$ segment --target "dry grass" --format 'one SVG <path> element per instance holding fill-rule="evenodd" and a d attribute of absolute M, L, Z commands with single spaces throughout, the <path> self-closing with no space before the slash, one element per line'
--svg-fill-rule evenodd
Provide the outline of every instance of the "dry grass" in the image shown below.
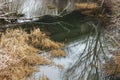
<path fill-rule="evenodd" d="M 41 44 L 43 47 L 44 48 L 56 49 L 60 49 L 59 48 L 63 47 L 63 44 L 56 42 L 54 42 L 47 38 L 43 39 L 42 38 Z"/>
<path fill-rule="evenodd" d="M 8 29 L 5 33 L 2 33 L 0 40 L 0 80 L 26 80 L 26 79 L 29 75 L 35 71 L 36 71 L 36 67 L 35 66 L 39 65 L 43 65 L 50 64 L 51 61 L 39 55 L 38 53 L 41 52 L 40 48 L 37 47 L 50 48 L 52 48 L 49 50 L 57 49 L 61 47 L 63 45 L 57 42 L 51 41 L 45 34 L 40 31 L 40 29 L 35 29 L 29 34 L 25 32 L 25 31 L 21 29 L 17 29 L 13 30 Z M 58 54 L 59 56 L 59 53 Z"/>
<path fill-rule="evenodd" d="M 76 3 L 75 5 L 77 9 L 81 11 L 81 13 L 86 15 L 91 16 L 99 15 L 100 6 L 96 3 L 94 2 L 89 3 L 91 2 L 87 2 L 85 3 Z"/>
<path fill-rule="evenodd" d="M 120 50 L 117 51 L 117 50 L 113 51 L 112 52 L 112 53 L 114 56 L 112 60 L 107 63 L 106 63 L 105 67 L 107 67 L 105 69 L 107 74 L 110 75 L 116 75 L 120 73 Z"/>
<path fill-rule="evenodd" d="M 41 29 L 34 29 L 34 31 L 31 31 L 30 35 L 29 36 L 29 44 L 33 45 L 35 47 L 40 47 L 41 46 L 40 43 L 41 45 L 41 40 L 45 38 L 47 38 L 47 37 L 44 33 L 39 30 Z"/>
<path fill-rule="evenodd" d="M 106 27 L 106 37 L 109 43 L 110 44 L 114 45 L 112 46 L 112 50 L 110 47 L 110 53 L 114 54 L 113 55 L 112 63 L 111 61 L 104 66 L 106 66 L 105 70 L 108 75 L 112 75 L 115 76 L 120 73 L 120 0 L 107 0 L 109 4 L 108 4 L 110 7 L 108 8 L 111 8 L 112 14 L 110 16 L 110 22 Z M 107 5 L 107 1 L 106 3 Z"/>
<path fill-rule="evenodd" d="M 108 62 L 110 63 L 106 63 L 104 67 L 105 67 L 105 74 L 109 76 L 115 75 L 114 76 L 120 73 L 120 65 L 119 67 L 116 63 L 112 62 L 114 63 Z"/>
<path fill-rule="evenodd" d="M 94 3 L 76 3 L 75 5 L 78 9 L 83 10 L 90 10 L 88 9 L 93 10 L 94 8 L 94 10 L 99 8 L 98 4 Z"/>
<path fill-rule="evenodd" d="M 44 48 L 49 49 L 58 49 L 64 46 L 63 44 L 56 42 L 53 41 L 48 38 L 50 37 L 47 37 L 44 33 L 39 30 L 41 29 L 34 29 L 36 30 L 32 31 L 29 37 L 30 41 L 30 45 L 31 44 L 36 47 L 40 47 L 44 49 Z"/>
<path fill-rule="evenodd" d="M 59 50 L 51 50 L 50 53 L 52 57 L 62 57 L 60 56 L 65 57 L 66 55 L 66 54 L 63 50 L 57 49 Z"/>
<path fill-rule="evenodd" d="M 46 76 L 44 75 L 38 80 L 48 80 L 50 79 Z"/>

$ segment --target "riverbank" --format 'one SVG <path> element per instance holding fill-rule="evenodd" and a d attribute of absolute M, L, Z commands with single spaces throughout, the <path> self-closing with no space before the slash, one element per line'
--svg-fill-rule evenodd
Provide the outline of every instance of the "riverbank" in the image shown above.
<path fill-rule="evenodd" d="M 60 43 L 52 41 L 42 32 L 38 29 L 31 30 L 30 34 L 21 29 L 17 29 L 13 30 L 14 29 L 7 29 L 5 33 L 1 33 L 0 42 L 0 80 L 26 80 L 28 76 L 32 74 L 33 72 L 37 71 L 37 66 L 40 65 L 52 65 L 52 61 L 50 59 L 50 57 L 53 58 L 54 57 L 65 57 L 65 52 L 60 48 L 64 46 L 64 45 Z M 47 55 L 51 56 L 49 57 L 49 58 L 44 57 L 39 54 L 43 51 L 46 50 L 50 52 Z"/>
<path fill-rule="evenodd" d="M 23 23 L 24 24 L 20 23 L 17 26 L 15 23 L 15 25 L 11 23 L 11 26 L 7 24 L 2 26 L 1 27 L 1 28 L 5 28 L 5 31 L 4 29 L 0 29 L 4 31 L 2 32 L 1 33 L 1 42 L 0 40 L 1 46 L 1 55 L 0 53 L 1 60 L 0 58 L 1 69 L 0 69 L 2 73 L 0 73 L 0 80 L 10 80 L 8 79 L 15 80 L 21 80 L 19 79 L 25 80 L 33 73 L 37 71 L 39 69 L 36 67 L 43 65 L 54 65 L 58 67 L 60 67 L 60 65 L 55 65 L 57 64 L 52 63 L 51 59 L 55 57 L 65 57 L 66 55 L 64 51 L 60 49 L 65 45 L 62 44 L 49 39 L 49 37 L 44 34 L 47 33 L 52 35 L 56 35 L 54 36 L 54 38 L 60 40 L 63 37 L 67 42 L 67 39 L 70 35 L 70 39 L 76 36 L 82 37 L 82 34 L 88 33 L 94 31 L 94 29 L 92 25 L 90 24 L 94 24 L 96 25 L 101 22 L 98 21 L 100 20 L 88 19 L 87 18 L 82 16 L 79 11 L 77 12 L 75 11 L 67 16 L 63 16 L 65 17 L 61 20 L 63 20 L 66 22 L 58 23 L 48 23 L 42 22 L 43 24 L 47 24 L 45 25 L 41 25 L 39 21 L 37 22 Z M 47 56 L 42 56 L 38 53 L 42 53 L 42 52 L 46 52 L 47 53 Z M 42 32 L 41 31 L 42 28 L 45 29 L 45 33 Z M 74 23 L 72 20 L 71 22 L 71 17 L 74 18 Z M 41 27 L 37 28 L 38 26 L 39 24 Z M 18 26 L 22 26 L 21 28 L 19 27 L 18 29 Z M 66 60 L 66 65 L 67 63 L 67 58 Z M 16 27 L 17 28 L 12 28 L 12 27 Z M 48 59 L 48 55 L 50 56 Z M 67 20 L 70 20 L 70 23 L 69 21 Z M 29 31 L 26 30 L 29 29 Z M 52 33 L 49 33 L 50 31 Z M 56 38 L 55 37 L 55 36 L 58 37 Z M 62 33 L 65 32 L 67 33 Z M 50 51 L 48 52 L 45 51 Z M 69 22 L 69 24 L 67 23 Z M 34 24 L 36 23 L 36 25 Z M 49 32 L 47 32 L 48 30 Z M 80 22 L 77 22 L 78 21 Z M 58 34 L 60 35 L 57 35 Z M 8 57 L 10 58 L 7 58 Z M 69 59 L 68 60 L 69 62 Z"/>
<path fill-rule="evenodd" d="M 110 0 L 111 2 L 111 9 L 112 13 L 113 14 L 109 15 L 110 19 L 110 21 L 108 25 L 107 25 L 105 29 L 105 33 L 106 39 L 109 44 L 112 44 L 107 47 L 109 47 L 109 51 L 112 55 L 113 54 L 112 64 L 110 60 L 110 63 L 109 61 L 106 67 L 107 72 L 107 76 L 108 74 L 110 78 L 111 76 L 111 80 L 113 79 L 117 80 L 115 79 L 120 79 L 120 75 L 119 77 L 120 71 L 120 55 L 119 57 L 120 53 L 120 5 L 119 7 L 120 3 L 120 0 Z"/>
<path fill-rule="evenodd" d="M 48 65 L 52 63 L 50 59 L 42 56 L 41 57 L 39 53 L 45 52 L 43 51 L 46 50 L 51 52 L 47 54 L 50 55 L 50 58 L 56 57 L 65 57 L 65 54 L 63 50 L 60 49 L 64 46 L 64 45 L 60 43 L 50 40 L 50 38 L 43 33 L 40 29 L 35 28 L 27 33 L 22 29 L 14 29 L 8 30 L 8 29 L 4 32 L 1 33 L 0 44 L 0 80 L 7 80 L 11 79 L 14 80 L 18 80 L 23 79 L 21 80 L 26 80 L 26 78 L 34 72 L 36 71 L 36 66 L 41 65 Z M 120 72 L 119 67 L 120 69 L 120 63 L 119 65 L 120 60 L 119 58 L 120 50 L 119 52 L 120 46 L 120 16 L 120 11 L 119 7 L 120 1 L 118 0 L 113 1 L 111 0 L 111 2 L 106 2 L 110 0 L 107 0 L 104 2 L 104 0 L 101 1 L 101 7 L 102 5 L 104 10 L 104 3 L 105 3 L 105 6 L 107 6 L 105 9 L 109 9 L 105 12 L 107 12 L 111 14 L 106 14 L 109 21 L 104 21 L 102 22 L 107 23 L 105 27 L 105 32 L 106 42 L 111 45 L 107 47 L 109 47 L 109 52 L 113 54 L 114 56 L 112 60 L 114 63 L 115 64 L 109 63 L 111 64 L 105 64 L 109 66 L 106 67 L 106 74 L 109 76 L 113 75 L 115 76 L 119 74 Z M 70 31 L 76 27 L 73 27 L 76 23 L 73 25 L 67 24 L 63 23 L 65 24 L 56 23 L 60 26 L 56 31 L 56 27 L 53 31 L 53 28 L 50 27 L 49 23 L 44 23 L 47 24 L 46 30 L 53 32 L 54 35 L 55 34 L 61 30 L 65 30 L 62 32 L 67 32 L 65 33 L 67 34 L 70 33 L 77 36 L 82 33 L 76 34 L 75 35 L 76 29 L 73 34 L 73 32 Z M 80 27 L 77 28 L 78 32 L 81 30 L 81 31 L 86 32 L 87 29 L 88 29 L 87 33 L 88 32 L 89 32 L 91 27 L 89 27 L 89 24 L 95 24 L 90 22 L 90 23 L 86 25 L 82 24 L 83 27 L 87 26 L 87 28 L 79 28 L 81 27 L 81 24 L 77 24 L 78 27 L 79 25 Z M 94 10 L 91 12 L 87 11 L 87 15 L 92 17 L 98 17 L 103 18 L 102 20 L 104 20 L 104 17 L 105 16 L 101 17 L 103 15 L 95 15 L 97 14 Z M 98 9 L 98 5 L 94 4 L 92 4 L 91 7 L 89 6 L 86 7 L 91 9 L 92 8 L 96 10 L 97 7 Z M 77 6 L 85 8 L 87 4 L 76 4 Z M 65 35 L 64 33 L 63 34 L 59 34 L 66 39 L 66 36 L 62 36 Z M 73 22 L 73 18 L 69 18 L 70 21 Z M 59 38 L 57 34 L 56 37 L 57 40 Z M 82 14 L 86 13 L 86 11 L 83 11 Z M 26 23 L 26 27 L 31 27 L 27 25 Z M 55 27 L 57 26 L 53 25 L 50 26 Z M 34 25 L 32 22 L 31 24 L 28 25 Z M 92 13 L 92 15 L 89 15 L 89 13 Z M 68 17 L 66 17 L 66 20 L 68 20 Z M 4 18 L 5 17 L 2 17 L 2 21 Z M 69 28 L 66 28 L 66 24 L 68 27 Z M 114 68 L 117 67 L 118 67 L 118 69 Z M 51 18 L 50 20 L 47 21 L 51 21 Z M 81 20 L 80 22 L 83 23 Z M 7 20 L 6 17 L 5 20 Z M 80 19 L 83 20 L 83 19 L 84 18 Z M 56 21 L 56 20 L 57 19 L 53 20 Z M 8 25 L 5 26 L 8 27 Z M 25 25 L 23 26 L 24 28 L 25 26 Z M 44 26 L 43 26 L 44 28 L 46 27 Z M 47 33 L 50 34 L 52 33 Z"/>

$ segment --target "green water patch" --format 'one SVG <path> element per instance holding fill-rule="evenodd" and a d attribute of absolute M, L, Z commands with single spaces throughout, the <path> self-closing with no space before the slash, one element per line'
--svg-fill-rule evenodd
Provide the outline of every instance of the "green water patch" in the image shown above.
<path fill-rule="evenodd" d="M 21 28 L 27 31 L 28 32 L 32 29 L 36 28 L 40 28 L 40 30 L 44 32 L 49 36 L 50 36 L 50 38 L 56 41 L 62 42 L 66 42 L 74 40 L 79 38 L 83 35 L 91 33 L 89 32 L 94 32 L 96 28 L 100 28 L 102 27 L 101 20 L 97 18 L 88 17 L 88 16 L 82 14 L 78 11 L 74 11 L 69 14 L 62 16 L 54 16 L 46 15 L 42 17 L 37 21 L 29 22 L 22 23 L 10 24 L 8 26 L 8 24 L 1 27 L 1 29 L 12 28 Z"/>

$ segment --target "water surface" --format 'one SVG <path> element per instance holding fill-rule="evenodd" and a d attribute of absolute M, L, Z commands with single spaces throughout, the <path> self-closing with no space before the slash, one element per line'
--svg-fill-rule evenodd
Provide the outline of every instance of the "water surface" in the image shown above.
<path fill-rule="evenodd" d="M 103 75 L 102 66 L 102 64 L 104 64 L 106 59 L 112 56 L 107 56 L 106 53 L 107 51 L 104 44 L 104 38 L 102 32 L 103 31 L 101 21 L 98 19 L 97 19 L 82 17 L 78 14 L 77 15 L 73 17 L 74 14 L 68 16 L 66 16 L 61 20 L 60 21 L 47 23 L 43 22 L 42 21 L 41 26 L 43 26 L 41 29 L 43 28 L 43 31 L 47 29 L 44 28 L 46 25 L 49 33 L 50 38 L 56 41 L 63 42 L 65 43 L 65 45 L 64 49 L 67 54 L 66 57 L 62 58 L 54 58 L 53 61 L 54 63 L 63 65 L 65 69 L 61 69 L 55 66 L 39 66 L 40 72 L 36 73 L 35 76 L 37 76 L 36 78 L 43 75 L 47 75 L 50 80 L 104 80 L 105 75 Z"/>

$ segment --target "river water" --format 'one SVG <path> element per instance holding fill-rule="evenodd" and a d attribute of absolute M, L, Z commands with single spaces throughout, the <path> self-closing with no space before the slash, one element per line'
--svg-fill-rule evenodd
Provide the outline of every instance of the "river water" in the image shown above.
<path fill-rule="evenodd" d="M 59 21 L 52 19 L 49 20 L 53 22 L 48 23 L 49 21 L 46 23 L 45 21 L 41 22 L 40 21 L 30 22 L 33 26 L 40 26 L 44 29 L 51 33 L 50 38 L 56 41 L 63 42 L 65 43 L 64 51 L 67 53 L 66 57 L 62 58 L 54 58 L 53 61 L 54 63 L 62 65 L 63 67 L 62 69 L 55 66 L 39 66 L 40 71 L 33 74 L 34 75 L 27 79 L 30 80 L 39 80 L 39 77 L 44 75 L 48 77 L 51 80 L 104 80 L 105 75 L 103 75 L 104 73 L 102 67 L 106 60 L 107 59 L 111 57 L 112 55 L 107 56 L 107 49 L 106 47 L 104 38 L 102 33 L 103 29 L 102 28 L 103 26 L 100 20 L 99 19 L 95 19 L 82 16 L 80 16 L 81 14 L 74 12 L 73 11 L 72 15 L 64 16 Z M 21 17 L 26 19 L 39 17 L 42 15 L 60 15 L 60 14 L 63 10 L 64 12 L 65 6 L 69 12 L 70 11 L 74 10 L 74 5 L 72 5 L 76 2 L 78 2 L 81 0 L 74 0 L 76 1 L 70 0 L 60 0 L 62 1 L 56 0 L 20 0 L 19 4 L 18 1 L 19 0 L 7 0 L 8 2 L 11 1 L 13 2 L 10 7 L 9 10 L 13 11 L 16 10 L 20 14 L 24 14 L 24 17 Z M 27 27 L 31 25 L 26 25 Z M 70 6 L 68 9 L 67 6 Z M 0 1 L 4 2 L 3 0 Z M 25 22 L 24 19 L 23 22 Z"/>
<path fill-rule="evenodd" d="M 94 33 L 94 35 L 91 31 L 90 33 L 81 35 L 79 36 L 73 37 L 75 38 L 71 40 L 71 38 L 66 44 L 64 50 L 67 54 L 66 57 L 62 58 L 54 58 L 53 61 L 56 65 L 62 65 L 62 69 L 61 67 L 57 67 L 53 65 L 49 66 L 40 66 L 39 68 L 40 72 L 37 72 L 33 74 L 34 75 L 27 80 L 29 80 L 36 79 L 34 80 L 39 80 L 39 77 L 43 76 L 47 76 L 50 80 L 104 80 L 105 75 L 103 75 L 104 73 L 103 69 L 102 71 L 103 63 L 104 65 L 106 59 L 112 57 L 112 55 L 107 56 L 107 51 L 104 45 L 104 41 L 101 34 L 100 36 L 99 33 Z M 70 38 L 71 36 L 72 36 L 71 34 Z"/>
<path fill-rule="evenodd" d="M 104 79 L 106 75 L 104 74 L 103 67 L 105 63 L 105 61 L 112 57 L 112 55 L 108 55 L 107 52 L 107 47 L 104 39 L 104 35 L 102 33 L 103 29 L 101 28 L 103 27 L 100 20 L 91 18 L 90 19 L 85 17 L 81 19 L 79 15 L 77 14 L 73 14 L 74 12 L 70 14 L 72 15 L 68 15 L 66 20 L 65 15 L 64 17 L 60 23 L 53 23 L 51 22 L 46 24 L 44 23 L 39 24 L 44 27 L 49 27 L 48 33 L 49 31 L 52 32 L 51 34 L 50 36 L 52 40 L 63 42 L 65 43 L 64 51 L 67 53 L 66 57 L 62 58 L 56 58 L 52 59 L 55 64 L 57 65 L 61 65 L 63 66 L 62 69 L 53 65 L 49 66 L 39 66 L 39 72 L 33 74 L 28 80 L 34 80 L 32 79 L 39 80 L 40 75 L 41 76 L 46 76 L 51 80 L 104 80 Z M 52 30 L 56 30 L 57 31 L 53 31 L 53 33 Z"/>

